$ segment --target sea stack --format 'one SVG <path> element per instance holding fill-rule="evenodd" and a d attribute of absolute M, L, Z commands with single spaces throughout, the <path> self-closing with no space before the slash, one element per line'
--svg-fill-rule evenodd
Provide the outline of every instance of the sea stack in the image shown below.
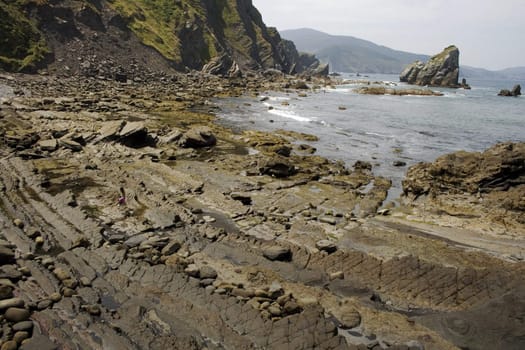
<path fill-rule="evenodd" d="M 432 57 L 426 64 L 421 61 L 417 61 L 406 67 L 400 75 L 400 81 L 415 85 L 441 87 L 447 87 L 456 88 L 460 86 L 458 83 L 459 73 L 459 50 L 456 46 L 452 45 L 443 50 L 442 52 Z"/>

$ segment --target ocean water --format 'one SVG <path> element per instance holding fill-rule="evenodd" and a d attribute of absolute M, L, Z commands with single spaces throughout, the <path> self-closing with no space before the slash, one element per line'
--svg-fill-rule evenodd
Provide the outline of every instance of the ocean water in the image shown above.
<path fill-rule="evenodd" d="M 374 96 L 357 94 L 352 90 L 367 83 L 351 83 L 307 93 L 307 97 L 299 97 L 298 93 L 267 92 L 257 97 L 242 97 L 216 101 L 220 107 L 219 117 L 222 123 L 233 128 L 272 131 L 278 129 L 285 129 L 317 135 L 320 141 L 308 143 L 317 148 L 317 154 L 336 160 L 342 160 L 351 166 L 358 160 L 371 161 L 375 174 L 387 177 L 393 181 L 393 187 L 389 194 L 390 199 L 396 198 L 401 192 L 401 183 L 409 166 L 419 162 L 433 161 L 441 155 L 461 150 L 472 151 L 482 151 L 494 144 L 507 141 L 525 141 L 525 97 L 500 97 L 496 94 L 503 88 L 511 89 L 517 82 L 525 87 L 524 82 L 514 81 L 473 80 L 468 82 L 472 90 L 433 88 L 445 94 L 441 97 L 431 96 Z M 394 75 L 372 75 L 364 78 L 342 76 L 349 79 L 365 79 L 371 82 L 381 81 L 397 88 L 411 87 L 405 84 L 398 83 L 398 77 Z M 395 161 L 405 162 L 406 166 L 394 166 Z"/>

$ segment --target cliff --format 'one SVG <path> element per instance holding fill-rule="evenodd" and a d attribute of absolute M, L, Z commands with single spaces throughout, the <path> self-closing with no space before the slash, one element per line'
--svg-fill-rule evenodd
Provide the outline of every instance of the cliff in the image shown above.
<path fill-rule="evenodd" d="M 428 62 L 417 61 L 406 67 L 400 75 L 400 81 L 411 84 L 424 86 L 453 87 L 459 87 L 458 81 L 459 75 L 459 51 L 457 47 L 453 45 L 446 48 L 440 53 L 430 58 Z"/>
<path fill-rule="evenodd" d="M 161 0 L 85 0 L 81 1 L 63 0 L 47 1 L 27 0 L 15 2 L 0 0 L 1 19 L 0 26 L 3 33 L 9 33 L 2 40 L 0 63 L 3 68 L 9 70 L 33 70 L 40 65 L 71 74 L 104 75 L 110 70 L 119 70 L 128 72 L 163 71 L 171 69 L 182 71 L 204 69 L 209 73 L 237 75 L 244 71 L 257 71 L 273 69 L 292 74 L 308 72 L 313 73 L 321 67 L 317 59 L 313 65 L 306 66 L 293 43 L 282 39 L 276 29 L 266 27 L 259 12 L 252 4 L 251 0 L 181 0 L 177 1 Z"/>

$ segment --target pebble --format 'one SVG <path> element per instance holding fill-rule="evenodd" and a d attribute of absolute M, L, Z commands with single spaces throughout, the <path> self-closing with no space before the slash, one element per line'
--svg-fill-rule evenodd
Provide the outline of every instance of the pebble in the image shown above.
<path fill-rule="evenodd" d="M 329 279 L 332 280 L 340 279 L 344 279 L 344 272 L 342 271 L 338 271 L 329 274 Z"/>
<path fill-rule="evenodd" d="M 38 245 L 42 245 L 44 242 L 44 238 L 42 236 L 38 236 L 37 238 L 36 236 L 35 243 Z"/>
<path fill-rule="evenodd" d="M 52 293 L 49 297 L 52 302 L 58 302 L 62 299 L 62 295 L 60 293 L 56 292 L 54 293 Z"/>
<path fill-rule="evenodd" d="M 335 225 L 337 224 L 337 220 L 333 217 L 327 216 L 322 216 L 318 218 L 319 222 L 326 223 L 331 225 Z"/>
<path fill-rule="evenodd" d="M 30 276 L 31 274 L 31 272 L 29 268 L 25 266 L 23 266 L 18 269 L 20 273 L 21 272 L 24 276 Z"/>
<path fill-rule="evenodd" d="M 29 333 L 26 331 L 19 331 L 15 333 L 13 337 L 13 342 L 14 340 L 17 344 L 21 344 L 24 340 L 29 338 Z"/>
<path fill-rule="evenodd" d="M 8 285 L 0 285 L 0 300 L 3 300 L 8 299 L 13 297 L 13 287 L 12 287 Z"/>
<path fill-rule="evenodd" d="M 75 291 L 72 289 L 65 287 L 62 291 L 62 295 L 65 297 L 71 297 L 75 295 Z"/>
<path fill-rule="evenodd" d="M 101 310 L 99 306 L 97 305 L 89 305 L 85 307 L 86 311 L 90 314 L 94 316 L 97 316 L 101 314 Z"/>
<path fill-rule="evenodd" d="M 21 229 L 24 227 L 24 222 L 20 219 L 17 218 L 13 220 L 13 224 L 17 227 Z"/>
<path fill-rule="evenodd" d="M 17 350 L 18 346 L 17 342 L 13 340 L 11 340 L 2 344 L 2 345 L 0 348 L 0 350 Z"/>
<path fill-rule="evenodd" d="M 63 281 L 69 278 L 70 276 L 69 271 L 68 273 L 65 269 L 58 267 L 53 270 L 54 275 L 61 281 Z"/>
<path fill-rule="evenodd" d="M 34 321 L 27 320 L 29 321 L 24 321 L 16 323 L 12 327 L 14 331 L 30 331 L 32 330 L 34 325 L 33 322 Z"/>
<path fill-rule="evenodd" d="M 282 315 L 282 311 L 280 306 L 277 304 L 273 304 L 267 309 L 269 313 L 273 316 L 280 316 Z"/>
<path fill-rule="evenodd" d="M 184 271 L 189 276 L 198 278 L 200 273 L 200 269 L 194 264 L 191 264 L 187 266 Z"/>
<path fill-rule="evenodd" d="M 38 301 L 37 308 L 39 310 L 43 310 L 49 308 L 53 303 L 50 299 L 46 299 L 39 302 Z"/>
<path fill-rule="evenodd" d="M 24 300 L 20 298 L 12 298 L 8 299 L 2 300 L 0 302 L 0 310 L 7 309 L 13 307 L 23 307 L 25 304 Z"/>
<path fill-rule="evenodd" d="M 227 290 L 223 288 L 218 288 L 214 290 L 214 293 L 217 294 L 222 295 L 226 294 Z"/>
<path fill-rule="evenodd" d="M 48 267 L 54 265 L 54 259 L 49 257 L 42 259 L 42 264 L 44 267 Z"/>
<path fill-rule="evenodd" d="M 206 265 L 200 268 L 200 278 L 203 279 L 216 279 L 217 277 L 217 271 L 211 267 Z"/>
<path fill-rule="evenodd" d="M 32 227 L 28 229 L 27 230 L 26 234 L 29 238 L 34 239 L 39 236 L 41 236 L 41 231 L 36 228 Z"/>
<path fill-rule="evenodd" d="M 78 281 L 75 279 L 70 278 L 62 281 L 63 285 L 68 288 L 73 289 L 75 289 L 78 285 Z"/>
<path fill-rule="evenodd" d="M 356 310 L 345 310 L 342 317 L 340 321 L 341 321 L 343 328 L 349 329 L 357 327 L 361 324 L 361 317 L 360 313 Z"/>
<path fill-rule="evenodd" d="M 11 322 L 19 322 L 28 320 L 30 316 L 30 314 L 29 310 L 15 307 L 12 307 L 7 309 L 4 315 L 5 319 Z"/>
<path fill-rule="evenodd" d="M 87 286 L 85 287 L 91 286 L 91 280 L 87 277 L 84 276 L 80 278 L 80 282 L 82 286 Z"/>

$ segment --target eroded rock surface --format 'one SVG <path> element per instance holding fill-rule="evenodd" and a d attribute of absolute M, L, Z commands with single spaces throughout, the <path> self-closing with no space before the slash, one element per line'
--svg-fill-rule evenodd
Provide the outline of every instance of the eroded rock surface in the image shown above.
<path fill-rule="evenodd" d="M 166 89 L 164 83 L 123 85 L 96 79 L 76 80 L 18 76 L 16 81 L 1 81 L 29 91 L 26 96 L 12 97 L 1 106 L 0 185 L 0 313 L 6 316 L 2 341 L 15 342 L 26 335 L 30 338 L 19 348 L 206 349 L 405 349 L 410 346 L 428 349 L 452 349 L 485 345 L 491 348 L 521 346 L 524 263 L 498 255 L 497 246 L 481 250 L 433 235 L 408 220 L 395 222 L 396 211 L 390 216 L 374 217 L 387 196 L 390 180 L 373 175 L 371 163 L 357 162 L 353 168 L 313 155 L 305 155 L 293 146 L 297 141 L 315 142 L 316 137 L 294 133 L 233 132 L 213 122 L 213 116 L 197 111 L 211 108 L 207 100 L 219 91 L 236 93 L 245 88 L 280 88 L 290 82 L 277 80 L 273 84 L 248 79 L 245 87 L 234 87 L 216 77 L 182 76 Z M 522 146 L 496 147 L 486 177 L 464 176 L 461 191 L 468 190 L 473 183 L 497 193 L 496 187 L 509 185 L 508 191 L 516 190 L 518 175 L 499 182 L 482 180 L 518 171 Z M 179 142 L 188 134 L 204 127 L 217 141 L 201 148 L 184 148 Z M 497 304 L 499 329 L 481 321 L 491 317 Z M 416 200 L 442 195 L 439 187 L 431 187 Z M 146 134 L 152 143 L 123 142 Z M 65 138 L 81 145 L 77 150 L 58 141 Z M 519 240 L 514 240 L 514 250 L 519 254 Z M 485 208 L 472 206 L 478 216 Z"/>

